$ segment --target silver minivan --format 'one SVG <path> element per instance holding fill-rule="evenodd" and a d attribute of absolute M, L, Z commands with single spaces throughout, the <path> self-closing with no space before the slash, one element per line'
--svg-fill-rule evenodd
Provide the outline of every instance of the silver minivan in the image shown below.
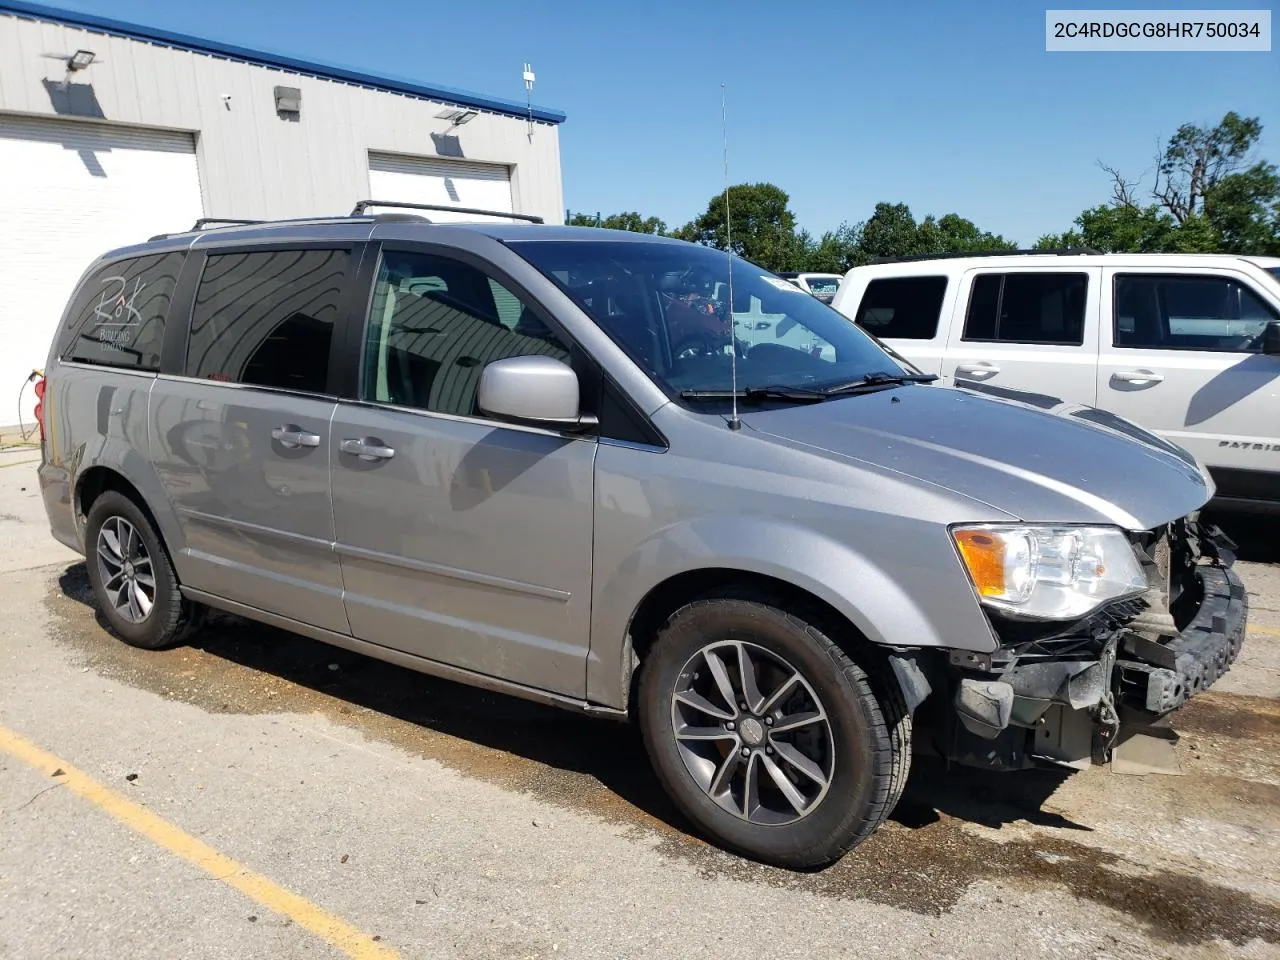
<path fill-rule="evenodd" d="M 999 771 L 1105 762 L 1127 735 L 1175 709 L 1227 670 L 1243 640 L 1248 604 L 1225 538 L 1196 519 L 1214 487 L 1191 455 L 1126 421 L 1087 407 L 1057 411 L 934 384 L 840 314 L 781 278 L 713 249 L 651 236 L 520 223 L 437 224 L 401 213 L 233 226 L 169 235 L 107 254 L 87 270 L 63 316 L 44 372 L 40 479 L 53 535 L 82 553 L 108 626 L 127 643 L 155 649 L 179 642 L 214 607 L 420 671 L 578 711 L 638 722 L 657 776 L 681 811 L 717 843 L 766 862 L 806 869 L 833 861 L 875 830 L 899 800 L 913 750 Z"/>

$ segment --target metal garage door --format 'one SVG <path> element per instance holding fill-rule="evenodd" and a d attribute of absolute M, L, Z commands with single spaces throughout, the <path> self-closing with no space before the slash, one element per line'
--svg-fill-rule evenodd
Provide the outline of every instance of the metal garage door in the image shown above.
<path fill-rule="evenodd" d="M 506 166 L 459 161 L 408 157 L 371 153 L 369 157 L 370 199 L 448 205 L 506 212 L 513 212 L 510 178 L 510 169 Z M 437 222 L 485 219 L 498 219 L 436 212 L 427 216 Z"/>
<path fill-rule="evenodd" d="M 157 233 L 188 228 L 203 213 L 193 138 L 190 134 L 128 128 L 71 121 L 34 119 L 0 115 L 0 345 L 0 397 L 16 398 L 21 382 L 33 368 L 43 367 L 54 329 L 77 280 L 91 261 L 107 249 L 139 242 Z M 0 424 L 12 424 L 19 414 L 11 398 L 0 407 Z M 28 389 L 22 411 L 23 421 L 31 423 L 33 401 Z"/>

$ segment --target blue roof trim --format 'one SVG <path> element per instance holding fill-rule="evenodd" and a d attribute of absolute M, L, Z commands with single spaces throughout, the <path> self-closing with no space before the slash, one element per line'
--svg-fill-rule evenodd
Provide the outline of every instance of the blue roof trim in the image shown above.
<path fill-rule="evenodd" d="M 14 0 L 0 0 L 0 12 L 30 18 L 60 23 L 185 50 L 367 87 L 522 118 L 529 117 L 529 107 L 516 101 L 492 98 L 451 88 L 425 85 L 407 79 L 369 74 L 347 67 L 304 60 L 281 54 L 251 49 L 103 17 Z M 533 119 L 554 124 L 562 123 L 566 118 L 563 112 L 536 106 L 531 109 Z"/>

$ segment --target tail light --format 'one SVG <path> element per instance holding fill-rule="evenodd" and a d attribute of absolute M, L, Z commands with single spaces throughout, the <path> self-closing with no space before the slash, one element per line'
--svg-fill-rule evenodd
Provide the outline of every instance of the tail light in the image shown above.
<path fill-rule="evenodd" d="M 46 430 L 44 418 L 44 398 L 46 390 L 46 380 L 43 376 L 35 381 L 34 390 L 37 401 L 34 408 L 35 416 L 39 429 L 42 444 L 46 438 Z"/>

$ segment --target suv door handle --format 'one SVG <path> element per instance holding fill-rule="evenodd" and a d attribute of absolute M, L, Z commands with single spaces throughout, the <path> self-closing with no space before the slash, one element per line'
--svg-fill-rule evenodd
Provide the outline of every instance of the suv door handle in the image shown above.
<path fill-rule="evenodd" d="M 1138 384 L 1150 383 L 1154 384 L 1163 382 L 1164 378 L 1162 374 L 1147 370 L 1123 370 L 1113 372 L 1111 378 L 1116 381 Z"/>
<path fill-rule="evenodd" d="M 955 369 L 955 374 L 964 374 L 976 376 L 983 375 L 990 377 L 999 374 L 1001 368 L 997 365 L 986 361 L 975 361 L 977 362 L 958 363 Z"/>
<path fill-rule="evenodd" d="M 395 454 L 394 448 L 386 445 L 380 440 L 376 438 L 346 438 L 340 444 L 340 451 L 366 461 L 377 461 L 391 459 Z"/>
<path fill-rule="evenodd" d="M 279 442 L 284 446 L 291 449 L 303 447 L 315 448 L 319 446 L 321 439 L 319 435 L 308 432 L 293 423 L 275 427 L 270 431 L 272 439 Z"/>

